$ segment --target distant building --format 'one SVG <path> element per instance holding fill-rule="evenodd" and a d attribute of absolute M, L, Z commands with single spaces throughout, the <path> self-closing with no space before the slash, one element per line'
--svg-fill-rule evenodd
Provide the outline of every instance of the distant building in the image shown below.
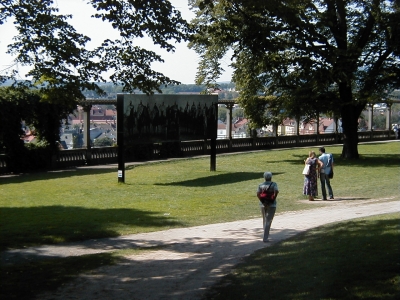
<path fill-rule="evenodd" d="M 239 117 L 241 118 L 238 118 L 232 123 L 231 128 L 231 134 L 232 138 L 244 138 L 248 137 L 248 124 L 247 126 L 248 120 L 244 118 Z M 227 132 L 227 125 L 221 121 L 219 119 L 218 123 L 217 132 L 217 138 L 220 139 L 225 139 L 229 137 L 228 133 Z"/>
<path fill-rule="evenodd" d="M 283 120 L 281 125 L 279 126 L 278 127 L 278 135 L 295 135 L 296 133 L 296 121 L 293 119 L 287 118 Z"/>
<path fill-rule="evenodd" d="M 66 149 L 73 149 L 73 133 L 67 132 L 65 132 L 60 135 L 60 141 L 63 148 L 66 146 Z"/>
<path fill-rule="evenodd" d="M 300 135 L 315 134 L 316 132 L 316 128 L 317 124 L 316 124 L 315 120 L 310 120 L 308 121 L 304 121 L 300 122 L 299 133 Z"/>
<path fill-rule="evenodd" d="M 217 130 L 217 138 L 220 139 L 226 139 L 227 137 L 227 128 L 226 124 L 219 120 L 218 119 Z"/>
<path fill-rule="evenodd" d="M 244 138 L 248 137 L 248 119 L 240 117 L 239 117 L 233 122 L 232 127 L 232 137 L 235 138 Z"/>
<path fill-rule="evenodd" d="M 90 131 L 90 138 L 92 141 L 102 135 L 103 132 L 102 131 L 100 128 L 91 128 Z"/>
<path fill-rule="evenodd" d="M 330 118 L 320 118 L 319 127 L 319 133 L 333 133 L 336 131 L 334 119 Z"/>

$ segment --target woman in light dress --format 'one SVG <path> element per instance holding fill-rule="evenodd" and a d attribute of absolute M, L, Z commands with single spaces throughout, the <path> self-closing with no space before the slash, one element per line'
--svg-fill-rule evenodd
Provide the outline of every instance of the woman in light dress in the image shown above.
<path fill-rule="evenodd" d="M 318 192 L 317 180 L 318 176 L 318 171 L 323 165 L 323 163 L 317 158 L 315 153 L 314 151 L 310 151 L 309 153 L 309 157 L 305 160 L 305 164 L 311 165 L 310 166 L 310 170 L 308 175 L 304 175 L 304 179 L 303 192 L 304 195 L 308 195 L 308 197 L 310 201 L 314 201 L 314 198 L 317 196 Z"/>

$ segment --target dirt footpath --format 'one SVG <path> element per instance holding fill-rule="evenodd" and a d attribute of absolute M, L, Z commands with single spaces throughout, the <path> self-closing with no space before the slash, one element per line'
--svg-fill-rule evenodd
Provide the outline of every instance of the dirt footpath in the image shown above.
<path fill-rule="evenodd" d="M 82 299 L 91 300 L 114 299 L 125 300 L 196 299 L 201 299 L 205 291 L 221 277 L 227 273 L 246 256 L 261 248 L 268 247 L 279 241 L 286 239 L 306 230 L 325 224 L 374 215 L 396 212 L 400 212 L 400 199 L 362 200 L 348 199 L 344 198 L 326 202 L 326 207 L 298 212 L 277 214 L 274 219 L 270 236 L 271 242 L 262 243 L 262 218 L 217 224 L 143 234 L 138 234 L 109 239 L 93 240 L 80 244 L 70 244 L 66 246 L 46 246 L 21 250 L 8 251 L 1 254 L 1 262 L 11 263 L 15 260 L 32 256 L 54 256 L 61 257 L 95 253 L 142 246 L 163 246 L 161 250 L 147 251 L 143 254 L 126 257 L 122 262 L 114 266 L 106 266 L 80 276 L 55 292 L 50 292 L 39 295 L 37 299 L 45 300 L 56 299 Z"/>

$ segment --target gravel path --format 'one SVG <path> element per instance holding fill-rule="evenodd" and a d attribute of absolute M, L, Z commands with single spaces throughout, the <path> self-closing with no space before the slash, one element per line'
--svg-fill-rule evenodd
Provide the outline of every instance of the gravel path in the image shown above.
<path fill-rule="evenodd" d="M 274 219 L 270 236 L 271 242 L 262 243 L 262 218 L 187 228 L 124 236 L 115 238 L 87 241 L 83 243 L 54 246 L 46 246 L 1 252 L 1 264 L 13 263 L 19 260 L 45 256 L 62 257 L 110 251 L 117 249 L 137 247 L 164 246 L 159 250 L 146 251 L 142 254 L 129 256 L 117 265 L 103 267 L 82 275 L 54 292 L 47 292 L 37 297 L 42 300 L 69 299 L 103 300 L 108 299 L 130 300 L 135 299 L 155 300 L 166 299 L 200 299 L 206 290 L 222 276 L 226 274 L 246 256 L 261 248 L 267 247 L 309 229 L 325 224 L 374 215 L 400 212 L 400 199 L 361 200 L 344 198 L 324 202 L 327 206 L 310 210 L 277 214 Z"/>

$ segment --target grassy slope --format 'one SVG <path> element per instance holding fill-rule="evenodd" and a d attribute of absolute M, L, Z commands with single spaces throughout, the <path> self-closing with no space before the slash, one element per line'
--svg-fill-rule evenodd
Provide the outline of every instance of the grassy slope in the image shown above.
<path fill-rule="evenodd" d="M 278 183 L 280 191 L 278 212 L 290 211 L 314 208 L 325 204 L 323 202 L 309 203 L 302 194 L 303 177 L 301 173 L 304 159 L 307 155 L 309 149 L 290 149 L 231 155 L 225 155 L 217 157 L 217 172 L 209 172 L 209 158 L 201 158 L 157 163 L 126 169 L 126 184 L 117 183 L 117 170 L 86 170 L 32 174 L 11 178 L 0 178 L 0 249 L 47 243 L 54 243 L 161 230 L 169 228 L 191 226 L 259 217 L 258 201 L 255 196 L 256 187 L 262 180 L 262 175 L 265 170 L 273 171 L 273 180 Z M 344 161 L 339 158 L 341 147 L 329 147 L 326 151 L 333 152 L 335 159 L 335 177 L 332 182 L 335 197 L 355 201 L 377 198 L 393 199 L 399 195 L 399 186 L 395 178 L 399 179 L 399 143 L 361 144 L 359 150 L 362 156 L 359 161 Z"/>

